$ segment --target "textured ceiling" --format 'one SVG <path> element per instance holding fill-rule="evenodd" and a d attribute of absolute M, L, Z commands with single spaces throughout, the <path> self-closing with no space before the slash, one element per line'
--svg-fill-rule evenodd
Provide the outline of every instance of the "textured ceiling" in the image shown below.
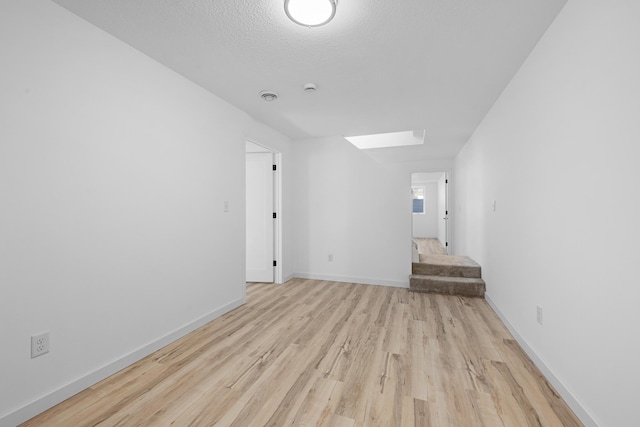
<path fill-rule="evenodd" d="M 433 157 L 450 157 L 466 141 L 567 0 L 339 0 L 336 18 L 325 27 L 307 28 L 290 22 L 283 11 L 283 0 L 53 0 L 59 4 L 271 126 L 294 139 L 342 135 L 346 136 L 420 129 L 427 129 L 426 146 L 420 153 Z M 266 89 L 276 91 L 280 99 L 270 103 L 261 100 L 258 93 Z M 305 82 L 314 82 L 319 86 L 316 93 L 305 93 L 302 88 Z"/>

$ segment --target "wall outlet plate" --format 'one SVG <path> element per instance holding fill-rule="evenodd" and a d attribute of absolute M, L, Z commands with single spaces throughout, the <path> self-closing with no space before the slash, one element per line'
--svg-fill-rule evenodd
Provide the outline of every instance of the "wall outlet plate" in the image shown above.
<path fill-rule="evenodd" d="M 49 332 L 45 332 L 37 335 L 31 336 L 31 358 L 34 358 L 49 352 Z"/>
<path fill-rule="evenodd" d="M 539 306 L 537 306 L 537 313 L 536 311 L 537 317 L 537 321 L 541 326 L 543 323 L 543 308 Z"/>

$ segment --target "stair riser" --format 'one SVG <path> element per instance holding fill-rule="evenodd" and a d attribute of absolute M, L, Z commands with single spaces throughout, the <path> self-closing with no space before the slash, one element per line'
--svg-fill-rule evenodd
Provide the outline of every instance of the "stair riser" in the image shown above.
<path fill-rule="evenodd" d="M 440 281 L 431 279 L 411 278 L 410 281 L 410 290 L 416 292 L 422 292 L 449 295 L 455 295 L 471 297 L 478 297 L 483 298 L 485 291 L 485 285 L 482 281 L 475 283 L 461 283 L 449 281 Z"/>
<path fill-rule="evenodd" d="M 481 267 L 456 266 L 436 265 L 420 263 L 412 263 L 412 274 L 433 276 L 454 277 L 477 278 L 481 278 Z"/>

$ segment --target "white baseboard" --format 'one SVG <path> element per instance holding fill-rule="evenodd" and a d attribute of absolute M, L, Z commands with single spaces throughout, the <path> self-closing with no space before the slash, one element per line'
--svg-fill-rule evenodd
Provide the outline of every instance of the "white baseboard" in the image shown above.
<path fill-rule="evenodd" d="M 151 343 L 144 346 L 99 369 L 60 388 L 12 412 L 0 417 L 0 427 L 14 427 L 41 413 L 85 389 L 110 376 L 173 342 L 200 327 L 245 303 L 247 298 L 241 298 L 227 304 L 200 318 L 186 325 L 181 327 Z"/>
<path fill-rule="evenodd" d="M 490 298 L 488 294 L 485 294 L 485 299 L 501 320 L 519 344 L 524 351 L 543 374 L 548 381 L 552 384 L 555 389 L 586 427 L 600 427 L 594 418 L 579 402 L 561 381 L 557 377 L 553 372 L 532 349 L 525 340 L 518 332 Z"/>
<path fill-rule="evenodd" d="M 337 282 L 354 283 L 370 285 L 385 286 L 404 288 L 408 288 L 409 284 L 408 279 L 406 282 L 398 281 L 393 281 L 377 279 L 336 276 L 318 274 L 308 273 L 294 273 L 295 278 L 330 281 Z"/>
<path fill-rule="evenodd" d="M 291 273 L 283 277 L 283 282 L 281 283 L 285 283 L 295 278 L 296 277 L 295 274 Z"/>

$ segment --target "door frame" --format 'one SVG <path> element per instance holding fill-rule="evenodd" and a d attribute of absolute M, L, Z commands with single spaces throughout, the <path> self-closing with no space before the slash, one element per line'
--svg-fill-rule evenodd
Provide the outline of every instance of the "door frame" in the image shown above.
<path fill-rule="evenodd" d="M 452 195 L 451 178 L 451 170 L 445 169 L 434 169 L 426 170 L 417 170 L 409 173 L 409 196 L 411 193 L 411 188 L 413 185 L 413 178 L 414 174 L 419 174 L 423 173 L 430 174 L 444 174 L 446 182 L 445 191 L 445 208 L 447 212 L 447 218 L 445 228 L 446 242 L 441 242 L 445 245 L 445 250 L 448 255 L 453 255 L 453 224 L 451 220 L 452 214 L 452 200 L 451 193 Z M 409 212 L 410 216 L 410 226 L 411 240 L 413 237 L 413 221 L 412 204 L 410 203 L 410 208 Z M 438 211 L 438 216 L 441 214 Z"/>
<path fill-rule="evenodd" d="M 282 174 L 281 170 L 282 162 L 282 153 L 273 149 L 248 137 L 245 141 L 263 148 L 265 152 L 269 152 L 273 154 L 273 163 L 276 167 L 273 176 L 273 189 L 274 211 L 276 214 L 274 221 L 274 249 L 273 253 L 276 264 L 274 268 L 274 283 L 279 284 L 283 284 L 282 263 L 282 255 L 283 251 L 282 244 L 282 220 L 281 216 L 282 208 Z M 244 259 L 246 259 L 246 234 L 244 240 Z M 245 213 L 245 234 L 246 232 L 246 211 Z M 246 198 L 246 182 L 244 188 Z M 248 152 L 245 148 L 245 155 Z M 245 265 L 245 275 L 246 273 L 246 263 Z"/>

